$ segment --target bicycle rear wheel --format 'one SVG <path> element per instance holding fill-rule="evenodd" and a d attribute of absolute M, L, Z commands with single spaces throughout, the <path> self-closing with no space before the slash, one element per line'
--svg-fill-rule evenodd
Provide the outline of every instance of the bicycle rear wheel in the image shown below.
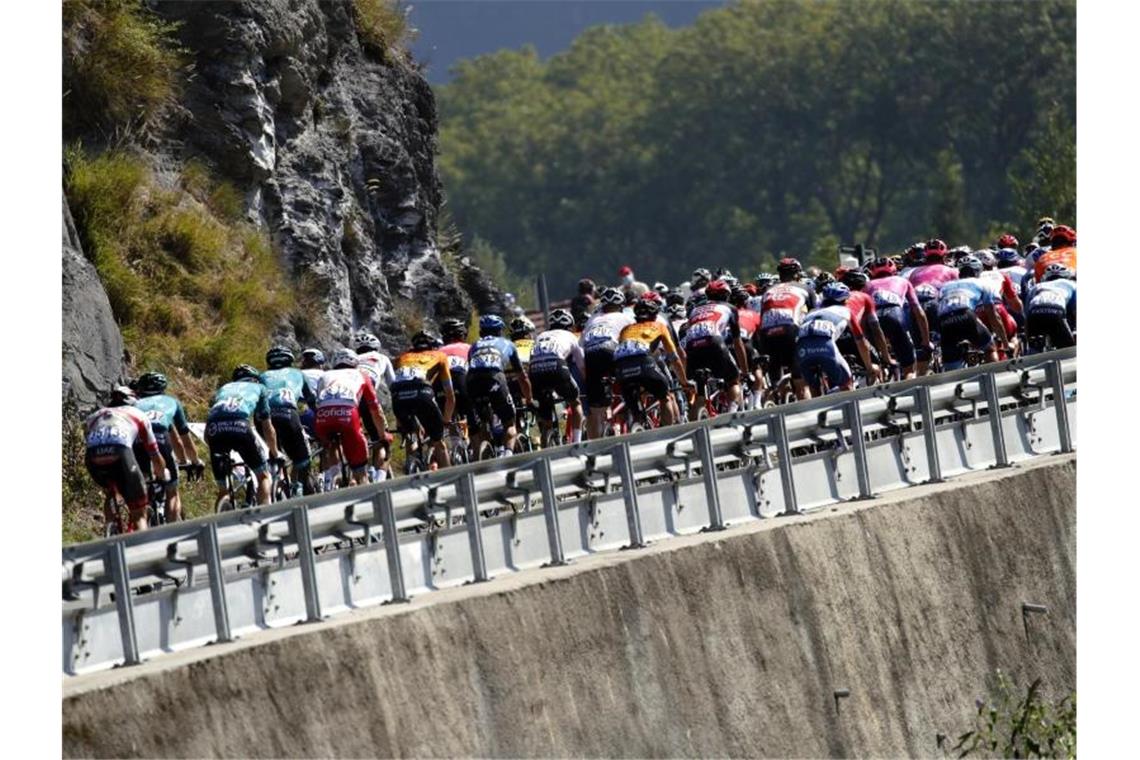
<path fill-rule="evenodd" d="M 477 456 L 477 461 L 484 461 L 496 458 L 496 451 L 494 445 L 490 442 L 486 440 L 483 440 L 478 447 Z"/>

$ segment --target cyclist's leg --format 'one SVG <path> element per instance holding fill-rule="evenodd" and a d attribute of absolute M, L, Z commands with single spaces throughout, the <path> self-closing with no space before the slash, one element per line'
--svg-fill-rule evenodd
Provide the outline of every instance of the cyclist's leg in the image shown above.
<path fill-rule="evenodd" d="M 892 354 L 898 362 L 900 370 L 900 379 L 908 379 L 914 377 L 916 356 L 915 346 L 912 337 L 906 310 L 900 306 L 888 306 L 881 309 L 879 313 L 879 321 L 889 345 Z"/>
<path fill-rule="evenodd" d="M 964 366 L 966 358 L 958 344 L 965 340 L 972 342 L 976 329 L 975 325 L 977 320 L 972 311 L 967 309 L 961 309 L 941 315 L 940 321 L 940 343 L 943 369 L 948 371 L 958 369 Z"/>
<path fill-rule="evenodd" d="M 422 427 L 425 433 L 426 439 L 430 442 L 436 464 L 440 468 L 450 466 L 450 458 L 444 442 L 444 435 L 445 429 L 442 413 L 436 401 L 434 393 L 430 386 L 422 382 L 419 395 L 414 407 L 415 418 Z"/>
<path fill-rule="evenodd" d="M 613 352 L 601 347 L 585 353 L 585 386 L 589 412 L 586 425 L 587 437 L 592 440 L 601 438 L 605 425 L 607 412 L 611 401 L 611 394 L 606 382 L 607 377 L 612 376 L 613 368 Z"/>
<path fill-rule="evenodd" d="M 270 476 L 266 445 L 258 434 L 253 423 L 246 423 L 245 431 L 241 434 L 234 437 L 233 448 L 239 455 L 247 468 L 253 475 L 257 483 L 257 501 L 259 505 L 269 504 L 271 498 L 270 487 Z"/>
<path fill-rule="evenodd" d="M 170 439 L 171 433 L 167 431 L 156 435 L 160 451 L 166 465 L 168 479 L 165 483 L 167 502 L 167 522 L 176 522 L 182 519 L 180 494 L 178 485 L 179 481 L 179 472 Z"/>
<path fill-rule="evenodd" d="M 506 451 L 513 452 L 517 438 L 516 413 L 504 375 L 496 372 L 496 382 L 492 387 L 489 394 L 492 409 L 499 419 L 503 426 L 504 436 L 503 445 Z"/>
<path fill-rule="evenodd" d="M 741 384 L 742 370 L 738 367 L 732 351 L 725 342 L 718 343 L 720 349 L 714 369 L 715 376 L 723 382 L 725 390 L 729 399 L 728 412 L 740 410 L 742 401 L 742 389 Z"/>
<path fill-rule="evenodd" d="M 299 414 L 295 408 L 275 411 L 272 420 L 278 440 L 278 448 L 285 451 L 292 463 L 293 479 L 301 484 L 304 495 L 312 494 L 314 490 L 309 474 L 311 455 Z"/>
<path fill-rule="evenodd" d="M 216 502 L 228 495 L 227 481 L 228 469 L 226 465 L 230 456 L 230 452 L 234 449 L 232 437 L 223 423 L 207 423 L 205 438 L 210 455 L 211 471 L 215 480 L 216 490 Z"/>

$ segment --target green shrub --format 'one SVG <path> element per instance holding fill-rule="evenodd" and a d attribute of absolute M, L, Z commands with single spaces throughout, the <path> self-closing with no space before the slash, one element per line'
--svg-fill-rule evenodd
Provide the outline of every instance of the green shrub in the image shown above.
<path fill-rule="evenodd" d="M 997 670 L 994 692 L 990 700 L 978 700 L 975 729 L 962 734 L 953 748 L 959 758 L 976 755 L 1027 758 L 1039 757 L 1060 758 L 1075 758 L 1076 744 L 1076 697 L 1074 692 L 1054 704 L 1041 697 L 1039 678 L 1029 685 L 1023 698 L 1006 674 Z"/>
<path fill-rule="evenodd" d="M 353 6 L 358 35 L 363 47 L 387 62 L 391 51 L 402 51 L 411 39 L 412 31 L 408 25 L 406 9 L 399 0 L 354 0 Z"/>
<path fill-rule="evenodd" d="M 136 0 L 70 0 L 63 4 L 64 104 L 64 133 L 76 134 L 92 127 L 107 131 L 144 126 L 153 121 L 176 96 L 179 72 L 183 64 L 183 54 L 172 38 L 177 25 L 162 21 Z"/>

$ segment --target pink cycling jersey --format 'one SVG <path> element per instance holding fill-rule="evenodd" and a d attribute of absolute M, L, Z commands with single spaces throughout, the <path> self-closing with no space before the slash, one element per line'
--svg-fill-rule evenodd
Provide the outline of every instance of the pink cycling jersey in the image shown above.
<path fill-rule="evenodd" d="M 909 273 L 909 280 L 914 287 L 927 284 L 940 288 L 946 283 L 959 278 L 957 270 L 943 264 L 930 264 L 917 267 Z"/>
<path fill-rule="evenodd" d="M 877 308 L 881 309 L 885 307 L 900 306 L 908 304 L 916 308 L 920 306 L 915 287 L 911 282 L 902 276 L 895 275 L 870 280 L 863 291 L 871 295 Z"/>

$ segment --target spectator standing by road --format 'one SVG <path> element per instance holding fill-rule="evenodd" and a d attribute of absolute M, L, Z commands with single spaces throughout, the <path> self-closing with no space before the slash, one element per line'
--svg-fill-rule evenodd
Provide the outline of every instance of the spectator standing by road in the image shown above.
<path fill-rule="evenodd" d="M 648 284 L 636 280 L 633 270 L 627 265 L 620 267 L 618 274 L 621 279 L 620 289 L 622 290 L 623 295 L 632 293 L 633 297 L 636 299 L 649 290 Z"/>

